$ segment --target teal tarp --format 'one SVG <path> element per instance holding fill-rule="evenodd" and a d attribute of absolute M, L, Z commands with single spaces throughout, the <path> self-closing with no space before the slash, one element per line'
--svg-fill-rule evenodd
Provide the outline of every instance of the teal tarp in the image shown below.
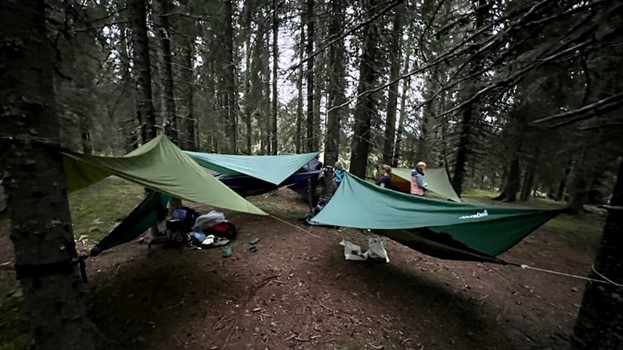
<path fill-rule="evenodd" d="M 231 155 L 194 152 L 186 151 L 185 153 L 203 167 L 218 173 L 225 175 L 247 175 L 273 184 L 278 185 L 318 155 L 318 152 L 314 153 L 283 155 L 269 155 L 265 156 L 259 155 L 252 156 L 248 155 Z"/>
<path fill-rule="evenodd" d="M 313 220 L 326 225 L 379 230 L 396 230 L 425 229 L 429 232 L 428 239 L 437 237 L 440 242 L 450 240 L 472 251 L 489 256 L 496 256 L 510 248 L 531 232 L 550 219 L 559 214 L 561 210 L 549 210 L 526 208 L 509 208 L 493 206 L 479 206 L 420 197 L 382 188 L 357 178 L 347 173 L 343 181 L 330 201 L 325 207 Z"/>

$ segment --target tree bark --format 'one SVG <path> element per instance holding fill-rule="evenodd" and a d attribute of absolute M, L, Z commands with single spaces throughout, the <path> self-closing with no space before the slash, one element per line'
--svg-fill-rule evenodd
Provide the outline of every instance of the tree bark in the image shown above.
<path fill-rule="evenodd" d="M 589 163 L 588 159 L 589 155 L 589 150 L 585 147 L 580 155 L 579 159 L 576 160 L 573 166 L 573 170 L 571 176 L 571 180 L 569 194 L 568 206 L 572 212 L 578 214 L 583 212 L 583 207 L 588 198 L 588 188 L 589 184 L 587 180 Z"/>
<path fill-rule="evenodd" d="M 467 163 L 467 159 L 473 143 L 472 135 L 475 123 L 479 116 L 473 114 L 478 114 L 478 102 L 474 101 L 464 106 L 462 110 L 461 128 L 459 142 L 452 180 L 453 188 L 460 198 L 463 188 L 463 184 L 465 176 L 465 168 Z M 477 0 L 473 2 L 477 8 L 476 12 L 475 29 L 477 30 L 483 26 L 488 15 L 487 0 Z M 468 82 L 469 86 L 465 90 L 466 94 L 464 95 L 463 100 L 471 98 L 478 90 L 478 86 L 475 85 L 475 82 Z M 470 75 L 479 72 L 482 66 L 481 58 L 469 63 L 470 67 L 469 71 Z M 473 44 L 471 48 L 474 52 L 478 50 L 477 44 Z"/>
<path fill-rule="evenodd" d="M 398 82 L 389 86 L 387 108 L 387 115 L 384 136 L 383 153 L 382 160 L 384 164 L 390 164 L 392 163 L 395 134 L 395 130 L 398 95 Z M 391 39 L 389 58 L 391 66 L 390 71 L 390 81 L 394 81 L 399 77 L 401 64 L 402 36 L 403 31 L 402 26 L 402 13 L 405 9 L 404 4 L 395 9 Z"/>
<path fill-rule="evenodd" d="M 278 153 L 278 127 L 277 123 L 278 119 L 278 88 L 277 90 L 279 60 L 278 43 L 279 24 L 278 17 L 278 4 L 277 0 L 272 1 L 273 10 L 272 23 L 273 27 L 272 36 L 273 40 L 272 45 L 273 62 L 272 77 L 272 107 L 271 130 L 271 153 L 275 155 Z"/>
<path fill-rule="evenodd" d="M 167 136 L 175 143 L 179 144 L 176 112 L 175 95 L 173 73 L 172 62 L 171 39 L 171 26 L 169 20 L 171 9 L 170 0 L 156 0 L 154 4 L 157 10 L 159 21 L 157 31 L 156 31 L 159 43 L 160 71 L 160 81 L 162 86 L 160 90 L 163 109 L 163 115 L 162 115 L 164 131 Z"/>
<path fill-rule="evenodd" d="M 228 147 L 227 152 L 233 154 L 237 154 L 237 104 L 235 80 L 235 69 L 233 39 L 233 26 L 232 22 L 233 10 L 232 0 L 224 0 L 224 17 L 222 43 L 223 47 L 220 70 L 221 74 L 221 82 L 219 89 L 222 118 L 225 124 L 225 133 Z"/>
<path fill-rule="evenodd" d="M 339 40 L 335 44 L 330 46 L 329 51 L 328 94 L 328 107 L 329 105 L 327 132 L 325 142 L 325 156 L 324 154 L 325 165 L 333 166 L 339 157 L 339 148 L 340 124 L 343 114 L 344 107 L 337 107 L 345 102 L 345 68 L 344 63 L 345 59 L 344 55 L 345 49 L 343 40 Z M 329 25 L 329 38 L 333 38 L 340 35 L 344 20 L 344 4 L 342 0 L 336 0 L 332 1 L 331 18 Z"/>
<path fill-rule="evenodd" d="M 246 41 L 245 45 L 246 51 L 246 59 L 245 66 L 246 68 L 244 77 L 245 91 L 245 100 L 244 117 L 246 129 L 245 141 L 246 149 L 246 154 L 251 155 L 252 153 L 253 134 L 252 121 L 252 117 L 254 109 L 254 105 L 252 101 L 251 88 L 252 90 L 252 72 L 251 59 L 252 55 L 251 42 L 251 37 L 249 36 Z"/>
<path fill-rule="evenodd" d="M 524 178 L 520 197 L 520 201 L 527 201 L 531 195 L 534 185 L 536 167 L 538 163 L 540 150 L 537 147 L 532 157 L 530 157 Z"/>
<path fill-rule="evenodd" d="M 269 116 L 265 114 L 264 101 L 269 98 L 265 93 L 263 78 L 269 78 L 264 75 L 267 69 L 268 63 L 266 59 L 264 40 L 258 38 L 263 38 L 265 29 L 262 22 L 259 26 L 257 36 L 258 40 L 255 40 L 254 44 L 251 48 L 252 54 L 252 67 L 249 73 L 251 81 L 250 94 L 248 101 L 248 108 L 250 109 L 251 117 L 256 120 L 256 124 L 259 130 L 260 152 L 266 155 L 268 146 L 266 142 L 269 131 L 266 127 L 265 119 Z"/>
<path fill-rule="evenodd" d="M 358 91 L 358 95 L 362 95 L 357 99 L 354 115 L 355 122 L 353 130 L 353 137 L 351 145 L 350 173 L 361 178 L 365 178 L 371 138 L 370 132 L 372 116 L 376 116 L 378 103 L 376 94 L 361 94 L 374 87 L 380 74 L 377 68 L 379 52 L 378 42 L 380 35 L 378 25 L 373 21 L 365 27 L 363 34 L 364 40 L 360 62 Z M 363 9 L 367 11 L 368 16 L 372 16 L 373 9 L 380 3 L 380 0 L 365 0 Z"/>
<path fill-rule="evenodd" d="M 263 49 L 263 59 L 262 70 L 263 92 L 262 107 L 264 119 L 262 121 L 265 132 L 264 137 L 265 135 L 264 143 L 266 147 L 264 154 L 271 154 L 271 128 L 270 124 L 271 114 L 271 101 L 270 97 L 271 91 L 270 62 L 270 47 L 269 43 L 270 37 L 270 32 L 266 31 L 264 34 L 264 40 L 262 41 Z"/>
<path fill-rule="evenodd" d="M 7 195 L 11 221 L 11 237 L 15 253 L 15 266 L 25 300 L 26 310 L 36 349 L 41 350 L 55 349 L 88 350 L 95 348 L 93 336 L 95 330 L 87 315 L 85 295 L 86 289 L 81 281 L 78 266 L 74 261 L 77 257 L 67 196 L 67 188 L 62 155 L 53 147 L 59 145 L 60 129 L 56 112 L 53 82 L 54 52 L 47 29 L 46 4 L 43 0 L 0 1 L 0 46 L 4 48 L 0 53 L 2 76 L 0 80 L 0 109 L 2 113 L 2 128 L 0 132 L 0 168 L 4 170 L 3 181 Z M 9 137 L 16 137 L 12 142 Z"/>
<path fill-rule="evenodd" d="M 520 189 L 520 172 L 519 155 L 516 153 L 510 165 L 506 182 L 504 189 L 501 194 L 494 198 L 494 200 L 504 200 L 508 202 L 515 202 L 517 199 L 517 193 Z"/>
<path fill-rule="evenodd" d="M 307 33 L 306 54 L 308 59 L 306 76 L 307 82 L 307 108 L 306 133 L 307 131 L 306 140 L 306 151 L 310 152 L 314 151 L 314 140 L 315 136 L 314 131 L 314 65 L 314 59 L 312 56 L 314 48 L 314 31 L 315 27 L 314 8 L 314 0 L 307 0 L 307 9 L 305 18 L 305 22 L 307 26 Z"/>
<path fill-rule="evenodd" d="M 303 87 L 304 65 L 300 65 L 299 71 L 297 79 L 297 109 L 296 120 L 295 141 L 295 145 L 296 153 L 301 153 L 303 149 L 303 110 L 304 104 Z M 303 48 L 305 41 L 305 29 L 303 24 L 301 24 L 300 33 L 299 62 L 304 59 L 304 52 Z M 304 16 L 302 16 L 302 22 L 304 22 Z"/>
<path fill-rule="evenodd" d="M 156 122 L 153 102 L 152 97 L 152 81 L 146 18 L 146 7 L 145 0 L 127 0 L 127 5 L 129 17 L 130 27 L 132 33 L 133 59 L 135 75 L 136 91 L 137 117 L 140 126 L 142 142 L 145 143 L 156 137 L 157 133 L 156 128 Z"/>
<path fill-rule="evenodd" d="M 564 174 L 560 182 L 556 193 L 556 197 L 555 200 L 558 201 L 564 200 L 568 180 L 571 169 L 573 163 L 571 159 L 565 169 Z"/>
<path fill-rule="evenodd" d="M 588 282 L 574 331 L 574 345 L 579 349 L 623 349 L 623 301 L 621 297 L 621 288 L 607 283 Z M 611 201 L 611 205 L 603 232 L 601 243 L 594 265 L 594 271 L 598 271 L 600 275 L 593 272 L 591 277 L 603 280 L 602 275 L 617 283 L 623 283 L 623 216 L 621 212 L 623 205 L 623 161 L 619 166 L 618 174 Z"/>
<path fill-rule="evenodd" d="M 406 103 L 406 99 L 410 84 L 410 78 L 405 78 L 402 82 L 403 84 L 402 89 L 400 109 L 398 128 L 396 132 L 394 151 L 391 164 L 392 167 L 398 167 L 398 162 L 401 156 L 401 147 L 403 140 L 402 135 L 404 131 L 404 125 L 407 119 Z M 409 36 L 407 42 L 405 56 L 404 66 L 403 71 L 403 75 L 408 74 L 410 67 L 410 56 L 412 48 L 412 38 L 413 37 Z"/>
<path fill-rule="evenodd" d="M 323 77 L 323 56 L 319 55 L 315 63 L 314 82 L 314 92 L 313 123 L 313 138 L 312 147 L 311 151 L 315 152 L 319 151 L 321 135 L 321 114 L 320 110 L 324 87 L 324 81 L 325 77 Z M 319 35 L 318 30 L 316 33 L 317 38 L 316 42 L 321 42 L 322 40 Z"/>
<path fill-rule="evenodd" d="M 89 121 L 87 116 L 85 115 L 81 115 L 80 118 L 80 128 L 81 140 L 82 150 L 84 154 L 92 154 L 91 135 L 90 136 L 89 125 Z"/>
<path fill-rule="evenodd" d="M 181 85 L 183 88 L 183 93 L 184 99 L 183 104 L 185 108 L 183 118 L 185 139 L 183 143 L 186 149 L 193 151 L 197 150 L 196 138 L 197 139 L 195 126 L 196 122 L 194 114 L 194 75 L 195 35 L 196 35 L 194 23 L 187 19 L 184 19 L 184 33 L 185 37 L 180 51 L 182 64 L 181 71 L 182 80 Z"/>

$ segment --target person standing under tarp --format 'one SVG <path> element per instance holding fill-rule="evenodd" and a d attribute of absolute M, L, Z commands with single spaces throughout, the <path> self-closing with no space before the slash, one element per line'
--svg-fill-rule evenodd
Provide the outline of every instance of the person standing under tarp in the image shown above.
<path fill-rule="evenodd" d="M 381 176 L 379 180 L 375 183 L 381 187 L 388 188 L 390 187 L 391 175 L 391 168 L 388 164 L 383 164 L 381 167 Z"/>
<path fill-rule="evenodd" d="M 410 193 L 414 195 L 423 196 L 425 192 L 427 185 L 423 178 L 425 171 L 426 167 L 426 163 L 420 161 L 416 165 L 415 169 L 411 172 L 411 182 Z"/>
<path fill-rule="evenodd" d="M 335 164 L 333 171 L 333 184 L 335 190 L 340 185 L 344 178 L 344 169 L 342 163 L 338 160 Z"/>

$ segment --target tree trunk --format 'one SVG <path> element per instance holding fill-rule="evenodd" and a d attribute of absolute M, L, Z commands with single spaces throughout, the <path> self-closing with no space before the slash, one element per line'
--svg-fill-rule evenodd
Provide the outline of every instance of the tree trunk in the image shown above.
<path fill-rule="evenodd" d="M 536 167 L 538 163 L 540 150 L 536 148 L 534 155 L 529 159 L 527 168 L 523 183 L 520 197 L 520 201 L 527 201 L 531 195 L 534 185 L 534 181 L 535 177 Z"/>
<path fill-rule="evenodd" d="M 307 70 L 306 74 L 307 80 L 307 100 L 306 141 L 306 151 L 310 152 L 314 151 L 314 105 L 314 58 L 312 56 L 314 48 L 314 30 L 315 26 L 314 9 L 314 0 L 307 0 L 307 9 L 305 18 L 305 22 L 307 26 L 307 33 L 306 54 L 308 59 L 307 64 Z"/>
<path fill-rule="evenodd" d="M 91 135 L 90 137 L 89 124 L 88 117 L 85 115 L 81 115 L 80 118 L 80 128 L 81 140 L 82 150 L 84 154 L 92 154 Z"/>
<path fill-rule="evenodd" d="M 319 151 L 321 134 L 321 114 L 320 109 L 324 86 L 324 79 L 325 79 L 322 75 L 323 70 L 322 67 L 322 55 L 318 55 L 319 59 L 315 62 L 314 82 L 314 88 L 313 127 L 314 128 L 313 135 L 312 149 L 311 151 L 315 152 Z M 318 42 L 322 40 L 317 36 Z"/>
<path fill-rule="evenodd" d="M 325 156 L 324 154 L 325 165 L 333 166 L 339 157 L 339 150 L 340 122 L 342 118 L 344 107 L 335 107 L 345 103 L 345 68 L 344 63 L 345 59 L 344 55 L 345 51 L 343 39 L 339 41 L 329 47 L 328 96 L 328 107 L 329 105 L 327 132 L 325 142 Z M 335 0 L 332 2 L 331 15 L 328 37 L 333 38 L 339 36 L 344 22 L 344 4 L 342 0 Z"/>
<path fill-rule="evenodd" d="M 278 91 L 277 87 L 278 75 L 278 62 L 279 58 L 278 45 L 278 34 L 279 30 L 278 13 L 278 4 L 277 0 L 272 1 L 273 10 L 272 23 L 273 27 L 272 36 L 273 40 L 272 45 L 273 62 L 272 77 L 272 107 L 271 130 L 271 148 L 272 154 L 276 155 L 278 152 L 278 127 L 277 123 L 278 119 Z"/>
<path fill-rule="evenodd" d="M 406 99 L 410 84 L 410 78 L 406 78 L 402 80 L 402 89 L 400 109 L 398 128 L 396 132 L 395 146 L 391 164 L 392 167 L 397 167 L 401 154 L 401 147 L 403 140 L 402 135 L 404 131 L 404 125 L 407 119 L 406 103 Z M 405 55 L 404 62 L 403 75 L 409 74 L 410 66 L 410 56 L 412 48 L 412 37 L 409 35 L 407 42 Z"/>
<path fill-rule="evenodd" d="M 265 131 L 264 137 L 265 135 L 264 143 L 266 147 L 264 154 L 271 154 L 271 138 L 270 140 L 271 130 L 270 122 L 271 116 L 271 102 L 270 98 L 271 90 L 270 63 L 270 47 L 269 43 L 270 37 L 270 32 L 267 31 L 262 42 L 264 46 L 263 51 L 264 55 L 263 57 L 262 72 L 263 90 L 262 107 L 264 119 L 263 120 L 263 127 Z"/>
<path fill-rule="evenodd" d="M 468 152 L 472 142 L 471 137 L 472 123 L 474 108 L 472 103 L 463 108 L 462 113 L 461 127 L 460 136 L 452 180 L 452 184 L 455 191 L 459 197 L 461 196 L 463 183 L 465 176 L 465 164 L 466 166 Z"/>
<path fill-rule="evenodd" d="M 224 0 L 224 17 L 222 43 L 223 47 L 221 62 L 221 83 L 219 89 L 222 118 L 225 124 L 225 135 L 227 139 L 226 143 L 228 146 L 227 152 L 233 154 L 237 154 L 237 104 L 235 80 L 235 72 L 232 19 L 233 13 L 233 6 L 231 0 Z"/>
<path fill-rule="evenodd" d="M 249 70 L 250 80 L 250 92 L 247 104 L 251 119 L 248 124 L 252 124 L 254 119 L 259 130 L 258 135 L 260 143 L 260 153 L 267 154 L 266 135 L 269 131 L 265 129 L 265 117 L 264 112 L 263 101 L 265 100 L 264 91 L 263 75 L 268 64 L 264 59 L 265 56 L 263 40 L 256 39 L 250 48 L 252 55 L 251 69 Z M 264 31 L 264 27 L 261 23 L 258 29 L 257 38 L 261 38 Z M 249 130 L 247 131 L 253 133 Z"/>
<path fill-rule="evenodd" d="M 569 192 L 568 206 L 572 212 L 578 214 L 583 212 L 583 207 L 588 198 L 588 188 L 589 184 L 587 180 L 589 163 L 588 159 L 589 155 L 589 149 L 584 148 L 579 158 L 574 164 L 571 176 L 571 182 Z"/>
<path fill-rule="evenodd" d="M 251 42 L 251 36 L 249 36 L 245 44 L 246 50 L 246 60 L 245 65 L 246 69 L 245 74 L 245 102 L 244 117 L 246 129 L 245 141 L 246 149 L 246 154 L 251 155 L 252 153 L 252 142 L 253 138 L 252 117 L 254 109 L 254 104 L 251 100 L 252 96 L 251 94 L 252 84 L 252 72 L 251 59 L 252 55 Z"/>
<path fill-rule="evenodd" d="M 564 200 L 567 184 L 567 183 L 573 162 L 574 161 L 570 160 L 567 167 L 565 169 L 563 177 L 560 182 L 556 193 L 556 197 L 555 200 L 558 201 Z"/>
<path fill-rule="evenodd" d="M 0 82 L 0 108 L 2 112 L 2 128 L 0 132 L 0 169 L 4 170 L 3 181 L 7 195 L 11 221 L 11 237 L 15 253 L 15 267 L 25 300 L 26 310 L 36 349 L 41 350 L 55 349 L 84 350 L 94 349 L 94 328 L 87 315 L 85 295 L 86 289 L 80 278 L 71 219 L 66 191 L 67 187 L 62 156 L 53 146 L 58 146 L 60 134 L 59 121 L 56 113 L 53 82 L 54 54 L 47 28 L 46 5 L 44 1 L 25 0 L 0 2 L 0 47 L 0 61 L 2 65 L 2 78 Z M 18 137 L 11 142 L 7 136 Z"/>
<path fill-rule="evenodd" d="M 137 113 L 137 118 L 140 126 L 142 142 L 144 143 L 156 137 L 157 133 L 156 128 L 156 122 L 153 102 L 152 97 L 152 82 L 146 19 L 146 7 L 145 0 L 127 0 L 127 4 L 130 26 L 132 33 L 133 59 L 133 69 L 135 73 Z"/>
<path fill-rule="evenodd" d="M 520 189 L 521 180 L 520 177 L 520 171 L 519 156 L 516 152 L 516 154 L 512 161 L 508 172 L 507 173 L 507 178 L 506 183 L 504 189 L 500 195 L 494 198 L 494 200 L 504 200 L 508 202 L 515 202 L 517 199 L 517 193 Z"/>
<path fill-rule="evenodd" d="M 169 22 L 169 18 L 171 10 L 170 0 L 156 0 L 154 4 L 157 10 L 159 21 L 157 31 L 156 31 L 159 43 L 160 71 L 161 90 L 160 90 L 163 109 L 163 113 L 162 117 L 165 134 L 175 143 L 179 144 L 174 87 L 171 44 L 171 26 Z"/>
<path fill-rule="evenodd" d="M 196 122 L 194 115 L 194 59 L 195 51 L 194 47 L 195 43 L 195 32 L 194 23 L 187 19 L 184 19 L 184 32 L 185 36 L 183 44 L 181 48 L 181 59 L 182 63 L 181 72 L 182 79 L 181 83 L 183 90 L 185 113 L 183 118 L 185 134 L 183 145 L 184 143 L 186 150 L 197 151 L 195 124 Z"/>
<path fill-rule="evenodd" d="M 120 15 L 119 32 L 119 44 L 117 48 L 119 51 L 119 70 L 122 77 L 122 84 L 121 88 L 125 91 L 129 91 L 128 87 L 136 87 L 135 81 L 130 69 L 131 65 L 130 61 L 131 57 L 130 42 L 131 33 L 128 29 L 127 23 L 130 19 L 130 15 L 126 11 L 124 15 Z M 134 102 L 130 109 L 124 112 L 117 127 L 119 132 L 124 136 L 124 149 L 128 154 L 139 145 L 137 122 L 136 97 L 133 90 L 128 98 Z M 111 118 L 116 108 L 111 109 L 107 104 L 107 109 L 108 113 Z M 126 4 L 119 4 L 118 7 L 124 7 Z"/>
<path fill-rule="evenodd" d="M 529 198 L 532 192 L 534 186 L 535 166 L 531 165 L 532 166 L 529 166 L 524 177 L 524 180 L 522 186 L 520 197 L 520 201 L 528 201 Z"/>
<path fill-rule="evenodd" d="M 392 164 L 395 133 L 396 116 L 398 95 L 398 81 L 390 86 L 388 92 L 387 115 L 384 136 L 383 153 L 382 160 L 384 164 Z M 402 13 L 405 9 L 404 4 L 395 9 L 391 39 L 389 58 L 391 66 L 390 71 L 390 81 L 397 79 L 400 73 L 402 42 Z"/>
<path fill-rule="evenodd" d="M 296 153 L 301 153 L 303 149 L 303 109 L 304 105 L 303 86 L 304 66 L 301 64 L 299 68 L 299 71 L 297 79 L 297 109 L 296 120 L 295 143 Z M 305 41 L 305 29 L 303 24 L 301 24 L 300 33 L 299 62 L 304 59 L 304 52 L 303 48 Z M 302 16 L 301 22 L 304 23 L 304 16 Z"/>
<path fill-rule="evenodd" d="M 352 174 L 361 178 L 365 178 L 371 138 L 370 131 L 372 118 L 376 116 L 378 103 L 376 94 L 364 94 L 358 98 L 354 113 L 355 124 L 353 130 L 353 137 L 351 147 L 350 170 Z M 378 25 L 373 21 L 365 27 L 363 35 L 364 39 L 360 61 L 358 92 L 359 95 L 374 87 L 379 77 L 379 70 L 377 69 L 378 57 L 380 53 L 378 45 L 380 35 Z M 375 8 L 380 2 L 380 0 L 366 0 L 364 3 L 364 9 L 368 11 L 368 16 L 372 16 Z"/>
<path fill-rule="evenodd" d="M 471 150 L 473 142 L 472 136 L 474 125 L 478 118 L 477 114 L 478 112 L 478 101 L 473 101 L 463 107 L 459 142 L 452 180 L 453 187 L 459 198 L 462 192 L 468 155 Z M 488 15 L 487 0 L 477 0 L 473 3 L 477 8 L 476 12 L 475 29 L 478 30 L 483 26 Z M 478 79 L 474 82 L 468 82 L 469 86 L 465 90 L 466 93 L 462 100 L 465 101 L 475 95 L 478 90 L 476 83 Z M 482 66 L 481 59 L 475 59 L 470 64 L 469 74 L 474 74 L 480 71 Z M 478 50 L 478 45 L 473 43 L 470 48 L 474 52 Z"/>
<path fill-rule="evenodd" d="M 623 299 L 621 299 L 621 288 L 610 284 L 589 282 L 583 298 L 582 304 L 574 330 L 574 344 L 579 349 L 623 349 L 623 344 Z M 619 168 L 608 215 L 604 229 L 600 247 L 594 263 L 594 270 L 613 281 L 617 283 L 623 283 L 623 216 L 621 212 L 623 205 L 623 162 L 620 163 Z M 599 275 L 593 272 L 591 277 L 597 279 L 604 279 Z"/>

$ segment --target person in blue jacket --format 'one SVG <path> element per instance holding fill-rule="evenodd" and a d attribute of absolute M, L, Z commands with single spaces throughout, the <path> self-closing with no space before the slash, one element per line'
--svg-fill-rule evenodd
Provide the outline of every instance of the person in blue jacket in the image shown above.
<path fill-rule="evenodd" d="M 410 193 L 414 195 L 423 196 L 426 190 L 427 184 L 424 180 L 425 171 L 426 167 L 426 163 L 422 162 L 418 162 L 415 168 L 411 174 L 411 184 Z"/>
<path fill-rule="evenodd" d="M 335 164 L 333 171 L 333 181 L 334 189 L 338 189 L 337 188 L 341 183 L 343 181 L 345 172 L 342 163 L 338 160 Z"/>

